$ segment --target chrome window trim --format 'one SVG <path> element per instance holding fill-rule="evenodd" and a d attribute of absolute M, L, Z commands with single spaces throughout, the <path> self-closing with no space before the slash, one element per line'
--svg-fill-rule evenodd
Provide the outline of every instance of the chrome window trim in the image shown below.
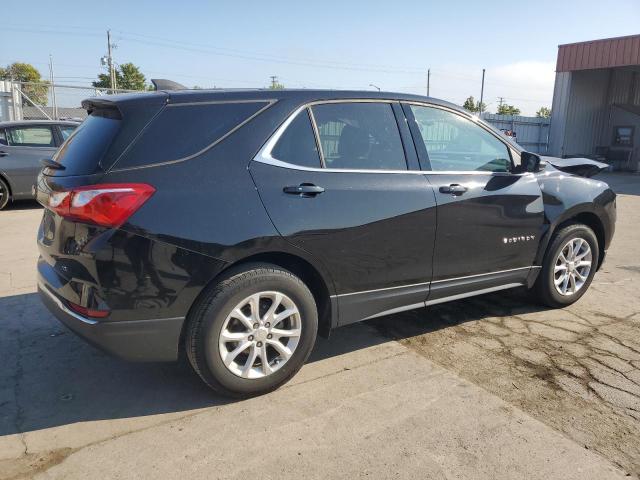
<path fill-rule="evenodd" d="M 314 138 L 320 159 L 321 168 L 326 169 L 326 163 L 319 132 L 316 121 L 315 116 L 311 108 L 307 107 L 306 109 L 307 115 L 312 125 L 313 135 L 314 133 Z"/>
<path fill-rule="evenodd" d="M 389 104 L 398 103 L 415 104 L 421 106 L 438 108 L 449 111 L 475 123 L 499 140 L 507 147 L 509 154 L 511 154 L 511 147 L 490 130 L 480 123 L 478 118 L 473 116 L 467 117 L 454 109 L 439 105 L 415 101 L 409 101 L 386 99 L 338 99 L 336 100 L 321 100 L 305 103 L 294 110 L 276 130 L 267 141 L 253 159 L 253 161 L 277 167 L 301 171 L 339 173 L 380 174 L 449 175 L 453 174 L 502 176 L 507 175 L 524 175 L 510 172 L 473 171 L 449 171 L 415 170 L 408 169 L 404 170 L 364 169 L 348 169 L 326 168 L 324 158 L 319 140 L 319 135 L 311 107 L 315 105 L 342 103 L 385 103 Z M 318 168 L 302 166 L 280 160 L 272 156 L 272 151 L 282 135 L 299 113 L 307 108 L 316 139 L 316 143 L 320 154 L 320 161 L 323 166 Z"/>

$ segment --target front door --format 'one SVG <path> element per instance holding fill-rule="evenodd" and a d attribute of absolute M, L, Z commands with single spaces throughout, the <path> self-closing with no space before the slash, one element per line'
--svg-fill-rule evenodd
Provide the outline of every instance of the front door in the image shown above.
<path fill-rule="evenodd" d="M 419 171 L 409 133 L 401 134 L 391 102 L 344 102 L 315 105 L 301 110 L 290 122 L 286 122 L 251 164 L 250 170 L 268 212 L 278 230 L 287 240 L 315 256 L 332 275 L 337 295 L 340 325 L 398 310 L 423 305 L 428 293 L 436 225 L 435 199 L 433 191 L 423 173 Z"/>
<path fill-rule="evenodd" d="M 540 188 L 534 174 L 512 174 L 514 151 L 494 133 L 480 123 L 451 110 L 434 106 L 405 105 L 423 167 L 427 171 L 426 175 L 435 192 L 438 212 L 437 235 L 435 247 L 432 284 L 428 303 L 459 297 L 472 292 L 496 290 L 524 283 L 534 261 L 544 221 L 544 207 Z"/>

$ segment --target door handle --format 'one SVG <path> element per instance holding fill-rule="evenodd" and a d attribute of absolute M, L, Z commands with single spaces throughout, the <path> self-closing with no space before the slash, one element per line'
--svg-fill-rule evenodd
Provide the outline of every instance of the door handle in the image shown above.
<path fill-rule="evenodd" d="M 9 153 L 4 151 L 0 151 L 0 157 L 4 157 L 9 155 Z"/>
<path fill-rule="evenodd" d="M 298 195 L 304 197 L 313 197 L 324 192 L 326 190 L 322 187 L 313 184 L 307 183 L 303 183 L 297 186 L 287 186 L 283 188 L 284 193 Z"/>
<path fill-rule="evenodd" d="M 468 190 L 465 186 L 458 184 L 451 184 L 447 186 L 441 186 L 438 190 L 442 193 L 449 193 L 453 195 L 461 195 Z"/>

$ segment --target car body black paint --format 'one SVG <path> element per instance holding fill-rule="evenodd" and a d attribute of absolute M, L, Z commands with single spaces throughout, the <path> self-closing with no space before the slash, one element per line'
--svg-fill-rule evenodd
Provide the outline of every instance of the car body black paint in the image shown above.
<path fill-rule="evenodd" d="M 569 175 L 548 165 L 537 174 L 431 172 L 410 119 L 398 101 L 439 105 L 469 119 L 469 114 L 448 103 L 417 96 L 371 92 L 305 91 L 182 91 L 93 99 L 83 104 L 89 109 L 118 109 L 124 124 L 95 170 L 85 175 L 70 176 L 63 170 L 46 170 L 39 176 L 38 198 L 45 204 L 48 191 L 93 184 L 126 182 L 149 183 L 157 192 L 117 230 L 68 221 L 46 209 L 38 235 L 41 258 L 38 265 L 40 287 L 46 304 L 70 327 L 108 351 L 127 358 L 169 361 L 177 357 L 181 327 L 197 297 L 226 269 L 250 258 L 295 258 L 311 266 L 325 286 L 329 328 L 404 309 L 532 281 L 551 233 L 563 222 L 580 214 L 591 214 L 601 222 L 605 250 L 614 232 L 615 196 L 603 182 Z M 350 101 L 390 101 L 396 116 L 409 170 L 405 172 L 345 172 L 269 164 L 254 160 L 267 141 L 290 115 L 311 102 Z M 158 112 L 171 103 L 222 102 L 268 102 L 270 106 L 213 147 L 192 158 L 163 164 L 126 166 L 126 152 Z M 57 301 L 111 309 L 109 317 L 86 325 L 60 307 Z M 290 195 L 282 189 L 306 183 L 324 188 L 322 193 L 310 196 Z M 461 183 L 467 190 L 461 194 L 443 193 L 439 188 Z M 150 145 L 149 158 L 157 158 L 164 145 Z M 505 140 L 518 162 L 519 149 Z"/>

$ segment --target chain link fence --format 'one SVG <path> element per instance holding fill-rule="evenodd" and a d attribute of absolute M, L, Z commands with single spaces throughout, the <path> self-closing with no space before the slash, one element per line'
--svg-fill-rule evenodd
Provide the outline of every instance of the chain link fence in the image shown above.
<path fill-rule="evenodd" d="M 86 116 L 86 112 L 81 106 L 82 100 L 91 97 L 135 92 L 128 90 L 41 83 L 13 82 L 4 82 L 0 87 L 0 97 L 2 101 L 0 108 L 0 120 L 75 120 L 82 121 Z"/>

